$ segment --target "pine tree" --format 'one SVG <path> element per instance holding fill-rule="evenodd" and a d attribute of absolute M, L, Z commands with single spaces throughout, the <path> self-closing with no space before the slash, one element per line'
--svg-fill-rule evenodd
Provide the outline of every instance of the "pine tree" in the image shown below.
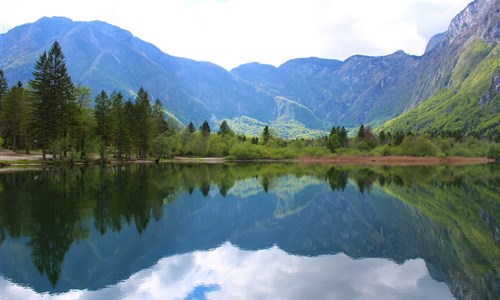
<path fill-rule="evenodd" d="M 138 92 L 135 105 L 135 116 L 134 120 L 135 128 L 135 144 L 137 148 L 138 158 L 143 158 L 147 156 L 149 148 L 150 141 L 152 138 L 151 122 L 152 116 L 152 110 L 150 101 L 148 93 L 141 87 Z"/>
<path fill-rule="evenodd" d="M 119 92 L 114 92 L 111 96 L 112 107 L 111 110 L 111 122 L 112 128 L 111 139 L 112 143 L 116 150 L 116 154 L 119 159 L 122 159 L 123 155 L 128 153 L 130 146 L 131 137 L 129 116 L 126 111 L 124 99 L 123 95 Z"/>
<path fill-rule="evenodd" d="M 264 145 L 267 145 L 270 139 L 270 134 L 269 127 L 266 125 L 263 130 L 262 135 L 262 140 Z"/>
<path fill-rule="evenodd" d="M 131 158 L 133 147 L 133 142 L 135 134 L 136 129 L 134 125 L 135 112 L 135 108 L 134 103 L 130 100 L 124 101 L 123 109 L 124 119 L 123 130 L 124 134 L 123 143 L 123 152 L 127 158 Z"/>
<path fill-rule="evenodd" d="M 156 136 L 164 133 L 168 131 L 169 129 L 168 124 L 164 117 L 165 111 L 164 107 L 159 99 L 157 99 L 154 106 L 153 107 L 152 111 L 153 127 L 153 136 Z"/>
<path fill-rule="evenodd" d="M 348 145 L 348 141 L 347 132 L 344 126 L 341 127 L 341 128 L 337 130 L 337 134 L 338 134 L 339 141 L 342 147 L 347 147 Z"/>
<path fill-rule="evenodd" d="M 364 139 L 365 137 L 365 129 L 364 125 L 361 125 L 359 129 L 358 128 L 357 137 L 359 139 Z"/>
<path fill-rule="evenodd" d="M 7 141 L 7 144 L 11 146 L 13 151 L 17 151 L 19 146 L 23 146 L 27 152 L 29 151 L 30 141 L 30 132 L 29 128 L 31 116 L 31 104 L 27 93 L 23 87 L 21 82 L 20 82 L 5 94 L 4 101 L 4 117 L 2 120 L 2 134 Z"/>
<path fill-rule="evenodd" d="M 219 129 L 218 134 L 223 136 L 232 136 L 235 134 L 229 126 L 226 120 L 224 120 L 220 125 Z"/>
<path fill-rule="evenodd" d="M 186 128 L 189 133 L 192 134 L 196 131 L 194 124 L 191 121 Z"/>
<path fill-rule="evenodd" d="M 330 132 L 330 136 L 335 135 L 333 134 L 337 134 L 338 129 L 334 126 L 333 126 Z"/>
<path fill-rule="evenodd" d="M 100 139 L 100 155 L 102 161 L 105 157 L 105 148 L 109 145 L 111 138 L 112 129 L 111 120 L 111 107 L 112 103 L 104 89 L 95 99 L 95 104 L 94 115 L 96 122 L 96 134 Z"/>
<path fill-rule="evenodd" d="M 36 62 L 33 74 L 34 78 L 31 82 L 35 99 L 35 127 L 37 130 L 37 136 L 43 150 L 44 159 L 46 147 L 52 146 L 54 156 L 56 141 L 59 145 L 60 159 L 64 150 L 66 152 L 66 140 L 70 127 L 75 124 L 77 104 L 74 92 L 74 86 L 68 73 L 63 52 L 58 42 L 56 40 L 48 52 L 44 51 Z"/>
<path fill-rule="evenodd" d="M 207 121 L 205 120 L 200 128 L 200 131 L 201 133 L 205 138 L 209 136 L 211 131 L 210 127 Z"/>
<path fill-rule="evenodd" d="M 4 116 L 2 112 L 4 110 L 2 110 L 4 99 L 5 96 L 8 91 L 8 85 L 2 69 L 0 69 L 0 134 L 2 131 L 2 119 Z"/>

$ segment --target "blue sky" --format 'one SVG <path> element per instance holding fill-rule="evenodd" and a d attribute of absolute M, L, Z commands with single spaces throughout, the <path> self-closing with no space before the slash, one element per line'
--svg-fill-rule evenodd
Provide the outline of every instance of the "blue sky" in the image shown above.
<path fill-rule="evenodd" d="M 0 32 L 5 32 L 18 25 L 33 22 L 44 16 L 63 16 L 78 21 L 101 20 L 127 30 L 136 36 L 155 45 L 168 54 L 216 63 L 227 69 L 249 62 L 259 62 L 277 66 L 292 58 L 315 56 L 343 60 L 355 54 L 372 55 L 385 55 L 401 50 L 414 55 L 422 55 L 430 36 L 446 30 L 452 18 L 467 6 L 470 0 L 351 0 L 347 1 L 329 0 L 170 0 L 163 1 L 111 0 L 64 1 L 58 0 L 28 0 L 22 2 L 4 1 L 0 15 Z"/>

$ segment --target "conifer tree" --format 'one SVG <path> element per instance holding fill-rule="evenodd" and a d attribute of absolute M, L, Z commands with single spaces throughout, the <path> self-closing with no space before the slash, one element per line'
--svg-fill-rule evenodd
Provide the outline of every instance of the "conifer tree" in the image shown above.
<path fill-rule="evenodd" d="M 267 145 L 270 139 L 270 134 L 269 127 L 266 125 L 263 130 L 262 136 L 263 144 Z"/>
<path fill-rule="evenodd" d="M 164 133 L 169 130 L 168 124 L 164 117 L 165 111 L 165 110 L 160 100 L 161 99 L 157 99 L 154 106 L 153 107 L 152 111 L 153 127 L 153 136 L 156 136 Z"/>
<path fill-rule="evenodd" d="M 95 104 L 94 115 L 96 122 L 96 134 L 100 139 L 100 155 L 102 161 L 105 155 L 105 150 L 109 143 L 111 139 L 112 130 L 111 119 L 111 107 L 112 103 L 104 89 L 95 99 Z"/>
<path fill-rule="evenodd" d="M 135 105 L 135 116 L 134 120 L 135 128 L 135 143 L 137 148 L 138 158 L 145 158 L 148 153 L 150 140 L 152 139 L 151 124 L 152 114 L 152 110 L 150 101 L 148 93 L 141 87 L 138 92 Z"/>
<path fill-rule="evenodd" d="M 2 108 L 4 100 L 4 98 L 8 90 L 8 85 L 2 69 L 0 69 L 0 134 L 2 131 L 2 124 L 2 118 L 4 117 L 2 112 Z"/>
<path fill-rule="evenodd" d="M 31 82 L 35 99 L 34 114 L 38 140 L 43 150 L 43 156 L 45 160 L 45 149 L 52 146 L 54 156 L 56 141 L 59 145 L 60 158 L 62 158 L 62 154 L 66 147 L 66 140 L 70 126 L 75 123 L 77 105 L 74 90 L 74 86 L 68 73 L 63 52 L 58 42 L 55 41 L 49 51 L 44 51 L 36 62 L 33 74 L 34 78 Z"/>
<path fill-rule="evenodd" d="M 365 137 L 365 129 L 364 125 L 361 125 L 358 130 L 357 134 L 357 138 L 360 139 L 364 139 Z"/>
<path fill-rule="evenodd" d="M 347 132 L 344 126 L 343 126 L 339 129 L 337 129 L 337 133 L 338 135 L 339 141 L 342 147 L 347 147 L 348 145 L 348 141 Z"/>
<path fill-rule="evenodd" d="M 4 117 L 2 120 L 2 134 L 7 141 L 8 145 L 11 146 L 13 151 L 17 151 L 19 146 L 23 146 L 27 152 L 29 151 L 30 141 L 30 132 L 29 128 L 31 117 L 31 105 L 28 94 L 20 82 L 5 94 L 4 101 Z"/>
<path fill-rule="evenodd" d="M 191 121 L 186 128 L 189 133 L 192 134 L 196 131 L 194 124 Z"/>
<path fill-rule="evenodd" d="M 125 106 L 124 98 L 121 92 L 114 92 L 111 96 L 111 103 L 112 101 L 111 110 L 111 123 L 112 127 L 111 140 L 116 150 L 116 154 L 119 159 L 122 159 L 123 155 L 128 153 L 130 146 L 130 142 L 131 138 L 129 114 L 127 112 Z"/>
<path fill-rule="evenodd" d="M 229 126 L 226 120 L 223 120 L 219 128 L 218 134 L 224 136 L 232 136 L 235 134 Z"/>
<path fill-rule="evenodd" d="M 209 125 L 207 121 L 205 120 L 200 128 L 201 135 L 202 134 L 204 137 L 208 137 L 210 134 L 211 130 Z"/>

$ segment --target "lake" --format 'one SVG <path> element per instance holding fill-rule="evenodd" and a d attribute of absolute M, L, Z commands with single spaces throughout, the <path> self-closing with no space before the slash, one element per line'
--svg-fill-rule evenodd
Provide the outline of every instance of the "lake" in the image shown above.
<path fill-rule="evenodd" d="M 167 164 L 8 171 L 0 172 L 0 299 L 341 299 L 500 299 L 500 165 L 396 167 L 353 167 L 322 164 L 264 163 L 236 164 Z"/>

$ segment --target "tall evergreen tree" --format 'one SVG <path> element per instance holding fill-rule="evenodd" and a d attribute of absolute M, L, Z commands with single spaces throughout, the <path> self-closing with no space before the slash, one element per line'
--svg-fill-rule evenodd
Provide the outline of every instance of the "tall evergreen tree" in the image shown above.
<path fill-rule="evenodd" d="M 361 125 L 358 130 L 357 134 L 357 138 L 360 139 L 364 139 L 365 137 L 365 129 L 364 125 Z"/>
<path fill-rule="evenodd" d="M 13 151 L 17 151 L 19 146 L 24 147 L 28 153 L 30 144 L 30 132 L 29 128 L 31 117 L 31 103 L 29 99 L 28 94 L 23 87 L 21 82 L 20 82 L 10 90 L 4 97 L 4 117 L 2 120 L 2 134 L 5 138 L 9 146 L 11 146 Z"/>
<path fill-rule="evenodd" d="M 111 114 L 112 132 L 111 137 L 112 143 L 116 150 L 116 154 L 119 159 L 122 159 L 123 155 L 128 153 L 130 146 L 130 141 L 131 137 L 129 116 L 126 111 L 124 99 L 123 95 L 119 92 L 114 92 L 111 96 L 112 107 L 111 110 Z"/>
<path fill-rule="evenodd" d="M 196 129 L 193 123 L 191 121 L 186 128 L 189 133 L 192 134 L 196 131 Z"/>
<path fill-rule="evenodd" d="M 70 128 L 75 122 L 77 105 L 74 90 L 74 86 L 68 73 L 63 52 L 58 42 L 56 40 L 48 52 L 44 51 L 36 62 L 33 74 L 34 78 L 31 82 L 36 102 L 35 107 L 35 126 L 38 130 L 38 138 L 43 150 L 43 156 L 45 159 L 45 151 L 47 146 L 52 146 L 54 156 L 55 154 L 55 142 L 59 144 L 58 148 L 61 157 L 66 147 L 66 139 Z"/>
<path fill-rule="evenodd" d="M 8 85 L 6 79 L 4 75 L 3 69 L 0 69 L 0 134 L 2 131 L 2 127 L 1 127 L 3 115 L 2 111 L 3 101 L 4 103 L 4 98 L 8 90 Z"/>
<path fill-rule="evenodd" d="M 218 134 L 223 136 L 233 136 L 234 134 L 234 133 L 228 124 L 226 120 L 223 120 L 221 124 L 220 125 L 219 129 Z"/>
<path fill-rule="evenodd" d="M 204 137 L 208 137 L 210 134 L 211 130 L 209 125 L 207 121 L 205 120 L 200 128 L 200 131 Z"/>
<path fill-rule="evenodd" d="M 112 103 L 104 89 L 95 99 L 95 104 L 94 115 L 96 122 L 96 135 L 100 137 L 100 152 L 101 160 L 103 160 L 105 155 L 105 148 L 109 145 L 111 138 L 112 131 L 111 118 L 111 107 Z"/>
<path fill-rule="evenodd" d="M 156 136 L 164 133 L 169 130 L 168 124 L 164 117 L 165 111 L 164 107 L 159 99 L 157 99 L 154 105 L 152 110 L 153 128 L 153 136 Z"/>
<path fill-rule="evenodd" d="M 262 134 L 262 138 L 263 144 L 268 144 L 271 135 L 270 134 L 269 127 L 266 125 L 263 130 Z"/>
<path fill-rule="evenodd" d="M 344 126 L 341 127 L 341 128 L 337 130 L 337 134 L 338 134 L 339 141 L 342 147 L 347 147 L 348 145 L 348 141 L 347 132 Z"/>
<path fill-rule="evenodd" d="M 135 105 L 135 116 L 134 120 L 135 128 L 135 142 L 137 149 L 138 157 L 143 158 L 147 156 L 150 142 L 152 138 L 152 125 L 151 127 L 152 111 L 151 104 L 148 93 L 141 87 L 138 92 Z"/>
<path fill-rule="evenodd" d="M 124 124 L 123 125 L 123 130 L 125 134 L 123 140 L 123 152 L 126 158 L 131 158 L 133 147 L 133 142 L 135 134 L 134 117 L 135 119 L 135 108 L 134 103 L 130 100 L 124 101 L 123 110 L 124 117 L 123 120 Z"/>

